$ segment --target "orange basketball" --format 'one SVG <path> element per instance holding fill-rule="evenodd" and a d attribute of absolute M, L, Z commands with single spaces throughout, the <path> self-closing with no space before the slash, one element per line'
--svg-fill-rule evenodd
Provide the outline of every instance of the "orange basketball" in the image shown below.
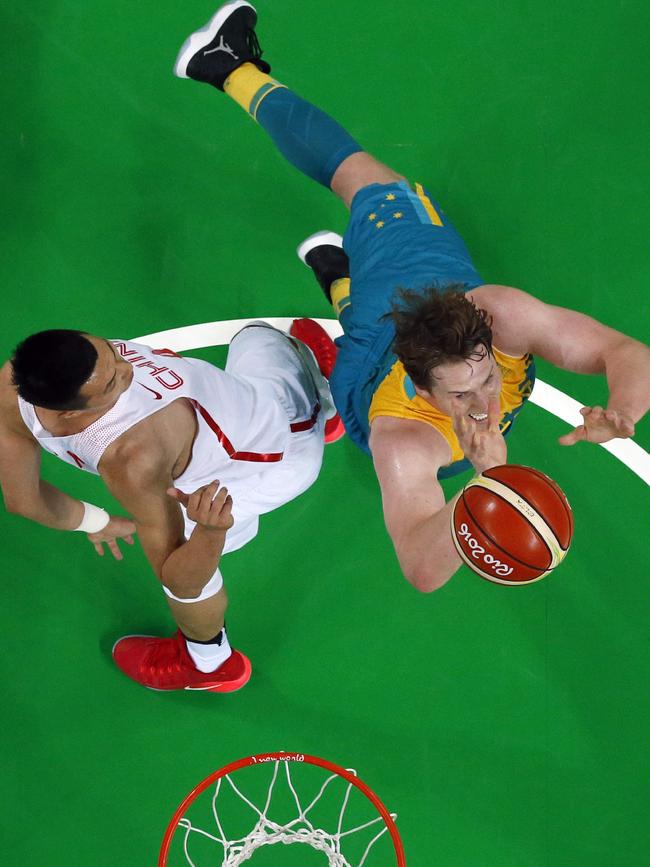
<path fill-rule="evenodd" d="M 573 515 L 566 496 L 554 481 L 536 469 L 519 465 L 502 465 L 488 469 L 467 483 L 457 501 L 452 514 L 452 537 L 461 559 L 474 571 L 491 582 L 512 585 L 528 584 L 539 580 L 552 571 L 565 557 L 573 536 Z"/>

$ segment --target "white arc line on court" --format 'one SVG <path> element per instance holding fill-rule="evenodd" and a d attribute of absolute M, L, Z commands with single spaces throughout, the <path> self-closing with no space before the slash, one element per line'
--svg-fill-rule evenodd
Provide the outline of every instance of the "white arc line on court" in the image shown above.
<path fill-rule="evenodd" d="M 133 340 L 180 352 L 195 349 L 228 344 L 234 335 L 251 321 L 263 321 L 281 330 L 288 331 L 295 317 L 276 318 L 259 316 L 256 320 L 250 318 L 212 322 L 180 327 L 142 336 Z M 583 404 L 537 378 L 530 401 L 574 427 L 582 423 L 582 417 L 579 412 Z M 650 486 L 650 454 L 631 439 L 618 439 L 600 446 L 617 458 Z M 315 319 L 333 339 L 343 334 L 339 321 L 332 319 Z"/>

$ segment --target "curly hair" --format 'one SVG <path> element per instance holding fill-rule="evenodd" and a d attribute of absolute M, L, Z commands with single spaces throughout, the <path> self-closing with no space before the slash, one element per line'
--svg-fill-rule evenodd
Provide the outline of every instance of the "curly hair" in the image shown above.
<path fill-rule="evenodd" d="M 418 291 L 400 289 L 389 316 L 394 321 L 396 333 L 393 349 L 413 382 L 419 388 L 430 391 L 435 379 L 435 368 L 446 363 L 461 360 L 479 360 L 484 354 L 481 347 L 491 354 L 492 346 L 491 317 L 467 298 L 463 284 L 452 284 L 441 290 L 434 286 Z"/>

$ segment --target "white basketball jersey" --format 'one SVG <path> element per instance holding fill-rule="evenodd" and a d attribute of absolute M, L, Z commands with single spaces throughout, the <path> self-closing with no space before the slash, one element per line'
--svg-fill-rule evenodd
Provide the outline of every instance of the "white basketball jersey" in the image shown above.
<path fill-rule="evenodd" d="M 175 482 L 180 489 L 190 492 L 216 478 L 229 487 L 234 497 L 242 484 L 248 490 L 262 479 L 265 469 L 282 460 L 290 434 L 306 419 L 290 419 L 274 388 L 262 380 L 252 380 L 232 374 L 201 360 L 181 357 L 168 350 L 156 350 L 130 341 L 112 340 L 114 348 L 133 365 L 133 381 L 109 411 L 82 431 L 68 436 L 52 436 L 40 423 L 33 406 L 18 397 L 19 407 L 24 421 L 41 446 L 64 461 L 91 473 L 98 474 L 98 466 L 105 449 L 131 427 L 180 398 L 187 398 L 196 410 L 198 428 L 189 465 Z M 318 412 L 316 391 L 311 391 L 311 411 Z"/>

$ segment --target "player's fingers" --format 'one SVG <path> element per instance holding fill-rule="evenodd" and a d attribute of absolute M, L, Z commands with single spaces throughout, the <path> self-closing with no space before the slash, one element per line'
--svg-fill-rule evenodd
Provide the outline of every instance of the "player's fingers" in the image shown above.
<path fill-rule="evenodd" d="M 633 436 L 635 431 L 635 427 L 634 423 L 630 421 L 627 417 L 619 417 L 616 422 L 616 427 L 618 432 L 620 436 L 629 437 Z"/>
<path fill-rule="evenodd" d="M 190 513 L 194 516 L 193 520 L 196 520 L 196 516 L 199 514 L 204 488 L 205 486 L 196 490 L 190 495 L 187 508 L 188 514 Z"/>
<path fill-rule="evenodd" d="M 499 431 L 500 411 L 500 402 L 498 397 L 494 396 L 489 399 L 488 406 L 488 430 L 494 433 Z"/>
<path fill-rule="evenodd" d="M 464 433 L 467 427 L 467 425 L 464 413 L 460 410 L 456 408 L 452 408 L 451 412 L 452 422 L 453 426 L 457 433 Z"/>
<path fill-rule="evenodd" d="M 201 489 L 200 494 L 200 502 L 202 507 L 207 505 L 208 509 L 218 490 L 218 482 L 213 481 Z"/>
<path fill-rule="evenodd" d="M 226 486 L 219 488 L 213 496 L 213 502 L 217 502 L 222 503 L 227 498 L 228 490 Z"/>
<path fill-rule="evenodd" d="M 103 545 L 100 543 L 93 543 L 93 545 L 96 551 L 99 556 L 103 556 L 104 554 Z"/>
<path fill-rule="evenodd" d="M 185 493 L 174 487 L 169 487 L 166 492 L 169 496 L 175 499 L 187 508 L 190 499 L 189 495 Z"/>
<path fill-rule="evenodd" d="M 460 422 L 460 431 L 459 438 L 466 442 L 473 443 L 477 431 L 477 426 L 473 419 L 466 417 L 468 416 L 462 415 Z"/>
<path fill-rule="evenodd" d="M 123 560 L 123 555 L 116 541 L 111 539 L 107 544 L 113 556 L 117 560 Z"/>
<path fill-rule="evenodd" d="M 208 521 L 210 516 L 214 513 L 214 501 L 218 493 L 218 482 L 212 482 L 203 489 L 200 500 L 199 511 L 201 521 Z"/>
<path fill-rule="evenodd" d="M 213 500 L 216 494 L 219 489 L 219 480 L 214 480 L 204 487 L 202 496 L 209 498 L 210 502 Z"/>
<path fill-rule="evenodd" d="M 190 495 L 189 502 L 187 508 L 188 515 L 190 519 L 198 523 L 203 524 L 207 521 L 212 500 L 212 494 L 208 489 L 211 485 L 206 485 L 200 487 Z"/>
<path fill-rule="evenodd" d="M 224 499 L 219 491 L 216 497 L 212 500 L 209 512 L 205 521 L 211 524 L 218 523 L 223 505 Z"/>
<path fill-rule="evenodd" d="M 218 520 L 221 527 L 227 529 L 232 526 L 233 522 L 231 511 L 233 503 L 231 496 L 227 496 L 219 513 Z"/>
<path fill-rule="evenodd" d="M 228 496 L 228 490 L 226 487 L 222 487 L 216 494 L 211 504 L 212 508 L 211 510 L 214 514 L 218 514 L 221 510 Z"/>
<path fill-rule="evenodd" d="M 580 425 L 570 432 L 562 436 L 558 440 L 559 443 L 567 446 L 572 445 L 581 440 L 585 439 L 586 433 L 584 425 Z"/>
<path fill-rule="evenodd" d="M 123 537 L 125 542 L 130 545 L 132 545 L 134 544 L 134 540 L 132 536 L 130 535 Z"/>

